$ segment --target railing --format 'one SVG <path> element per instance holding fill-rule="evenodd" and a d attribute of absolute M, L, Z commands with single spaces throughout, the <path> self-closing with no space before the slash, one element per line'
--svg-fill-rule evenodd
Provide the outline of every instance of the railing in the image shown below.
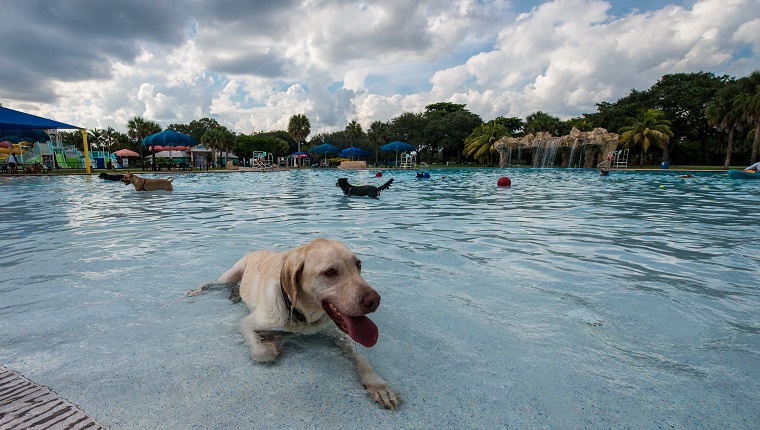
<path fill-rule="evenodd" d="M 622 168 L 627 169 L 628 163 L 629 149 L 623 149 L 610 152 L 607 156 L 605 160 L 597 165 L 597 168 L 602 169 L 617 169 Z"/>

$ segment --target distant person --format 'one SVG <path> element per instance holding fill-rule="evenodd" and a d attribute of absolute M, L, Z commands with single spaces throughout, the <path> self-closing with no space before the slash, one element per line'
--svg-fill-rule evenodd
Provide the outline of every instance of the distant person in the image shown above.
<path fill-rule="evenodd" d="M 744 169 L 744 171 L 748 171 L 760 172 L 760 162 L 757 162 L 752 165 Z"/>
<path fill-rule="evenodd" d="M 8 159 L 8 165 L 10 173 L 15 174 L 19 173 L 18 172 L 18 161 L 15 155 L 16 154 L 11 153 Z"/>

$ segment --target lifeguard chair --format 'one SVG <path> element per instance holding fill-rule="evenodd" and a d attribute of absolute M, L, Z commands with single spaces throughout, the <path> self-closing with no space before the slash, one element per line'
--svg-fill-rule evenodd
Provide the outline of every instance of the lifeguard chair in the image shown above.
<path fill-rule="evenodd" d="M 411 169 L 415 167 L 416 161 L 416 152 L 412 151 L 411 153 L 402 153 L 400 163 L 400 168 L 405 169 Z"/>

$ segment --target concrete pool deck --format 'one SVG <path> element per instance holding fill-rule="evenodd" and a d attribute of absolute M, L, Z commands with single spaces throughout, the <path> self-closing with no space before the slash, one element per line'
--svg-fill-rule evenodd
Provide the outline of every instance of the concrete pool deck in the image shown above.
<path fill-rule="evenodd" d="M 24 429 L 28 428 L 41 429 L 55 429 L 62 428 L 74 430 L 79 429 L 87 429 L 94 430 L 107 428 L 75 405 L 59 397 L 56 393 L 45 387 L 38 385 L 15 371 L 0 366 L 0 428 Z"/>

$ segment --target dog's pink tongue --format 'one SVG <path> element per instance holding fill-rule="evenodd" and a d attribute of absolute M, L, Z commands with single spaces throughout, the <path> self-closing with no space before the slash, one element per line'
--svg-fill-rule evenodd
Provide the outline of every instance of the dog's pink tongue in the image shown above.
<path fill-rule="evenodd" d="M 343 316 L 343 320 L 347 327 L 349 336 L 354 340 L 366 347 L 371 347 L 375 345 L 378 339 L 379 333 L 378 329 L 372 320 L 365 316 Z"/>

